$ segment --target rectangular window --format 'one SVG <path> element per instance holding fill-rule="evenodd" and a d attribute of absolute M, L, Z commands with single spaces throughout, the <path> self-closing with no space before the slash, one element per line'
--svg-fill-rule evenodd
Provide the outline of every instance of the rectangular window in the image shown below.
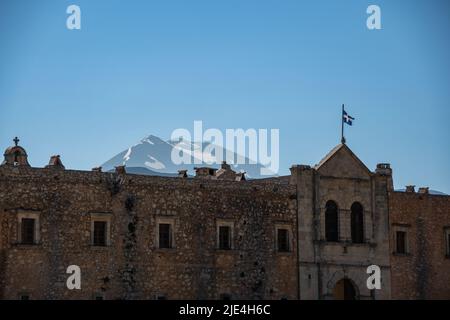
<path fill-rule="evenodd" d="M 112 214 L 105 212 L 90 212 L 90 219 L 91 242 L 90 242 L 92 246 L 101 247 L 111 246 L 111 236 Z"/>
<path fill-rule="evenodd" d="M 107 236 L 107 222 L 105 221 L 94 221 L 93 240 L 93 245 L 96 246 L 106 246 L 107 244 L 106 238 Z"/>
<path fill-rule="evenodd" d="M 445 231 L 445 240 L 446 252 L 446 256 L 449 257 L 450 257 L 450 228 L 446 228 Z"/>
<path fill-rule="evenodd" d="M 447 235 L 447 256 L 450 256 L 450 232 L 448 232 Z"/>
<path fill-rule="evenodd" d="M 162 223 L 160 224 L 159 225 L 159 248 L 172 248 L 172 228 L 171 224 L 166 223 Z"/>
<path fill-rule="evenodd" d="M 407 253 L 406 240 L 406 232 L 404 231 L 397 231 L 396 234 L 396 253 L 402 254 L 406 254 Z"/>
<path fill-rule="evenodd" d="M 234 223 L 232 220 L 228 219 L 217 219 L 216 222 L 216 248 L 220 250 L 230 250 L 234 249 L 233 239 L 234 237 Z"/>
<path fill-rule="evenodd" d="M 17 214 L 17 243 L 27 245 L 35 245 L 40 244 L 40 213 L 34 210 L 19 210 Z"/>
<path fill-rule="evenodd" d="M 219 226 L 219 249 L 224 250 L 230 250 L 231 248 L 231 230 L 230 226 Z"/>
<path fill-rule="evenodd" d="M 34 244 L 35 242 L 35 219 L 29 218 L 22 218 L 21 221 L 21 243 L 24 244 Z"/>
<path fill-rule="evenodd" d="M 289 230 L 285 229 L 278 229 L 277 232 L 277 247 L 279 252 L 288 252 L 290 251 L 289 240 Z"/>

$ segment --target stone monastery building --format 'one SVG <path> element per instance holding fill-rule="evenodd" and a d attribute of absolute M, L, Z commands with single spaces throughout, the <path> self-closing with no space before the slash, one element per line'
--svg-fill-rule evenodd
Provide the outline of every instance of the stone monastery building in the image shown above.
<path fill-rule="evenodd" d="M 53 156 L 45 168 L 30 167 L 27 152 L 15 140 L 15 145 L 6 150 L 0 169 L 0 299 L 450 299 L 450 196 L 430 194 L 427 188 L 408 186 L 405 192 L 394 191 L 391 166 L 383 162 L 372 171 L 344 144 L 339 144 L 315 166 L 293 165 L 289 176 L 247 181 L 243 174 L 235 173 L 225 162 L 221 169 L 197 168 L 195 177 L 190 177 L 182 170 L 178 178 L 127 174 L 125 167 L 116 167 L 116 172 L 66 170 L 59 156 Z M 369 265 L 377 265 L 381 270 L 381 289 L 369 290 L 366 285 Z M 67 268 L 72 265 L 79 266 L 81 271 L 81 289 L 69 290 L 66 285 L 68 277 Z"/>

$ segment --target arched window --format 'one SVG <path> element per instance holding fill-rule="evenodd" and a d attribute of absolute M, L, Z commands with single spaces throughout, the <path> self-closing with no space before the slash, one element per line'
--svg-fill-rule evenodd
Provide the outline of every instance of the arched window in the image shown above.
<path fill-rule="evenodd" d="M 18 163 L 19 161 L 20 153 L 17 149 L 14 153 L 14 163 Z"/>
<path fill-rule="evenodd" d="M 351 232 L 352 242 L 355 243 L 363 243 L 364 241 L 364 230 L 363 213 L 363 209 L 362 205 L 358 202 L 354 202 L 351 207 Z"/>
<path fill-rule="evenodd" d="M 338 209 L 337 204 L 333 201 L 329 200 L 326 204 L 325 219 L 325 232 L 326 240 L 328 241 L 335 242 L 339 241 L 338 226 Z"/>

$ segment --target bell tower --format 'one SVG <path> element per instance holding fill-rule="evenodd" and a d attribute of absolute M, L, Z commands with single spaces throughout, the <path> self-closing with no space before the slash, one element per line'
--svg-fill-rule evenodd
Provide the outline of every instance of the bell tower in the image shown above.
<path fill-rule="evenodd" d="M 14 143 L 14 146 L 9 147 L 5 150 L 4 155 L 4 160 L 1 165 L 25 166 L 29 166 L 27 153 L 23 147 L 19 146 L 19 141 L 20 141 L 17 136 L 13 139 Z"/>

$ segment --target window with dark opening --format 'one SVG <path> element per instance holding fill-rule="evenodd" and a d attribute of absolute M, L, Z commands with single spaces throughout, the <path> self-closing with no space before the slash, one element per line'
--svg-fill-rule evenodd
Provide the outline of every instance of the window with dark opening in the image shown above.
<path fill-rule="evenodd" d="M 35 219 L 29 218 L 22 218 L 21 223 L 21 243 L 24 244 L 34 244 L 35 242 Z"/>
<path fill-rule="evenodd" d="M 224 250 L 230 250 L 231 248 L 231 227 L 229 226 L 219 226 L 219 249 Z"/>
<path fill-rule="evenodd" d="M 339 240 L 338 227 L 338 209 L 337 204 L 333 201 L 329 200 L 326 204 L 325 219 L 325 234 L 326 240 L 332 242 L 336 242 Z"/>
<path fill-rule="evenodd" d="M 447 250 L 448 249 L 447 255 L 448 254 L 450 257 L 450 231 L 447 235 L 448 246 Z"/>
<path fill-rule="evenodd" d="M 172 248 L 172 231 L 171 224 L 168 224 L 162 223 L 160 224 L 159 225 L 159 248 Z"/>
<path fill-rule="evenodd" d="M 286 229 L 278 229 L 277 232 L 277 243 L 278 251 L 281 252 L 289 252 L 290 248 L 289 243 L 289 231 Z"/>
<path fill-rule="evenodd" d="M 364 233 L 363 212 L 363 208 L 361 204 L 357 202 L 356 202 L 352 204 L 351 209 L 351 232 L 352 242 L 355 243 L 363 243 L 364 241 Z"/>
<path fill-rule="evenodd" d="M 94 221 L 93 243 L 94 246 L 106 246 L 107 228 L 107 222 L 105 221 Z"/>
<path fill-rule="evenodd" d="M 396 234 L 396 253 L 405 254 L 406 254 L 406 232 L 402 231 L 397 231 Z"/>
<path fill-rule="evenodd" d="M 447 237 L 447 256 L 450 257 L 450 230 L 448 230 L 446 235 Z"/>

